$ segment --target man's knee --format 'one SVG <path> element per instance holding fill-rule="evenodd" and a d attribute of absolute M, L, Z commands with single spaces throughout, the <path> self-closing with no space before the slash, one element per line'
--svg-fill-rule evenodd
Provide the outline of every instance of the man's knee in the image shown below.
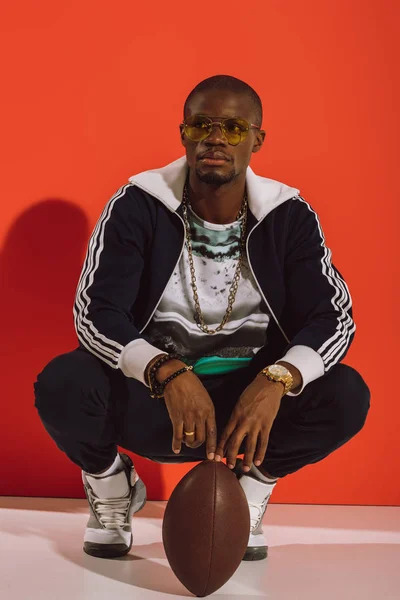
<path fill-rule="evenodd" d="M 364 426 L 370 406 L 370 390 L 361 375 L 352 367 L 342 364 L 338 364 L 335 368 L 333 383 L 334 405 L 337 418 L 337 433 L 343 437 L 349 439 L 358 433 Z"/>
<path fill-rule="evenodd" d="M 109 382 L 99 361 L 94 355 L 80 350 L 76 350 L 58 356 L 52 359 L 38 375 L 34 383 L 35 405 L 42 419 L 50 423 L 56 418 L 58 420 L 73 412 L 75 407 L 82 403 L 82 396 L 85 395 L 87 403 L 89 397 L 96 397 L 99 402 L 108 394 Z M 100 393 L 88 395 L 88 390 L 98 389 Z"/>

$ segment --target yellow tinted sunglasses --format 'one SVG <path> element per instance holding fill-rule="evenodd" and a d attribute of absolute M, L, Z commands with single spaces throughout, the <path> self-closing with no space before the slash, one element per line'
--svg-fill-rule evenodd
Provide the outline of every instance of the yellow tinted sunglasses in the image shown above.
<path fill-rule="evenodd" d="M 193 141 L 198 142 L 202 141 L 208 137 L 211 133 L 214 125 L 219 125 L 229 144 L 233 145 L 237 145 L 246 139 L 250 129 L 261 129 L 257 125 L 248 123 L 246 120 L 238 117 L 215 120 L 209 117 L 202 115 L 193 115 L 183 120 L 184 131 L 188 138 Z"/>

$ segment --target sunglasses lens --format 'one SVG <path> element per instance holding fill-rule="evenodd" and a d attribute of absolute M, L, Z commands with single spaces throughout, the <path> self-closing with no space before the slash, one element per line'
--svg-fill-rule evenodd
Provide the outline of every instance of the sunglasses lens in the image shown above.
<path fill-rule="evenodd" d="M 201 141 L 206 138 L 209 134 L 211 130 L 211 120 L 205 117 L 194 115 L 185 119 L 185 132 L 188 138 L 194 141 Z"/>
<path fill-rule="evenodd" d="M 185 126 L 184 130 L 187 136 L 190 140 L 198 142 L 203 140 L 211 133 L 213 124 L 212 120 L 207 117 L 199 115 L 192 115 L 185 120 Z M 236 118 L 222 120 L 222 130 L 229 144 L 236 145 L 246 139 L 250 125 L 244 119 Z"/>
<path fill-rule="evenodd" d="M 224 122 L 224 126 L 225 134 L 229 143 L 232 145 L 237 145 L 247 137 L 248 130 L 249 128 L 248 124 L 245 120 L 236 118 L 237 119 L 226 119 Z"/>

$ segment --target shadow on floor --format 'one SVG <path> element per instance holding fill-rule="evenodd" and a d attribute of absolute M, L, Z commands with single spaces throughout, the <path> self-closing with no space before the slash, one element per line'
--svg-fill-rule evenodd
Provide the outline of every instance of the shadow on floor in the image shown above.
<path fill-rule="evenodd" d="M 309 600 L 318 600 L 372 598 L 396 599 L 400 583 L 399 571 L 400 557 L 400 545 L 393 543 L 361 543 L 310 544 L 296 543 L 270 546 L 268 560 L 251 563 L 242 563 L 227 585 L 226 592 L 223 587 L 215 594 L 222 597 L 228 595 L 236 600 L 248 600 L 253 596 L 262 596 L 272 600 L 285 600 L 305 597 Z M 41 499 L 22 499 L 1 498 L 0 507 L 6 510 L 1 511 L 0 531 L 20 537 L 22 542 L 29 537 L 47 539 L 54 554 L 83 569 L 86 586 L 98 585 L 97 575 L 138 588 L 183 597 L 193 597 L 177 579 L 166 562 L 165 552 L 161 541 L 150 541 L 144 544 L 135 543 L 130 553 L 121 559 L 98 559 L 87 555 L 82 551 L 86 506 L 82 500 L 74 501 L 68 519 L 61 518 L 56 514 L 69 506 L 71 500 L 57 500 L 45 499 L 53 509 L 46 518 L 41 510 L 40 517 L 34 515 L 34 504 Z M 150 502 L 134 519 L 142 517 L 151 520 L 147 523 L 149 540 L 160 539 L 165 502 Z M 15 520 L 9 517 L 7 509 L 15 508 L 26 509 L 30 505 L 32 511 Z M 276 504 L 274 512 L 273 526 L 282 520 L 289 507 Z M 325 512 L 325 529 L 328 521 L 332 530 L 341 528 L 341 517 L 331 523 Z M 137 539 L 143 540 L 143 523 L 138 529 Z M 313 524 L 304 522 L 302 527 L 313 529 Z M 307 537 L 307 530 L 293 535 Z M 350 530 L 345 533 L 350 542 L 352 534 Z M 352 528 L 355 533 L 359 532 L 356 525 Z M 306 507 L 298 505 L 299 512 Z M 327 509 L 331 507 L 314 507 Z"/>

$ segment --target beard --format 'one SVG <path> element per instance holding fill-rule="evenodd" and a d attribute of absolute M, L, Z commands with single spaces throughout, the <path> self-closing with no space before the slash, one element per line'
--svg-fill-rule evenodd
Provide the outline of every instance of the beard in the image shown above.
<path fill-rule="evenodd" d="M 207 184 L 218 186 L 231 182 L 235 177 L 236 175 L 234 166 L 233 165 L 229 171 L 220 171 L 216 169 L 203 170 L 197 166 L 195 170 L 197 176 L 199 180 Z"/>

